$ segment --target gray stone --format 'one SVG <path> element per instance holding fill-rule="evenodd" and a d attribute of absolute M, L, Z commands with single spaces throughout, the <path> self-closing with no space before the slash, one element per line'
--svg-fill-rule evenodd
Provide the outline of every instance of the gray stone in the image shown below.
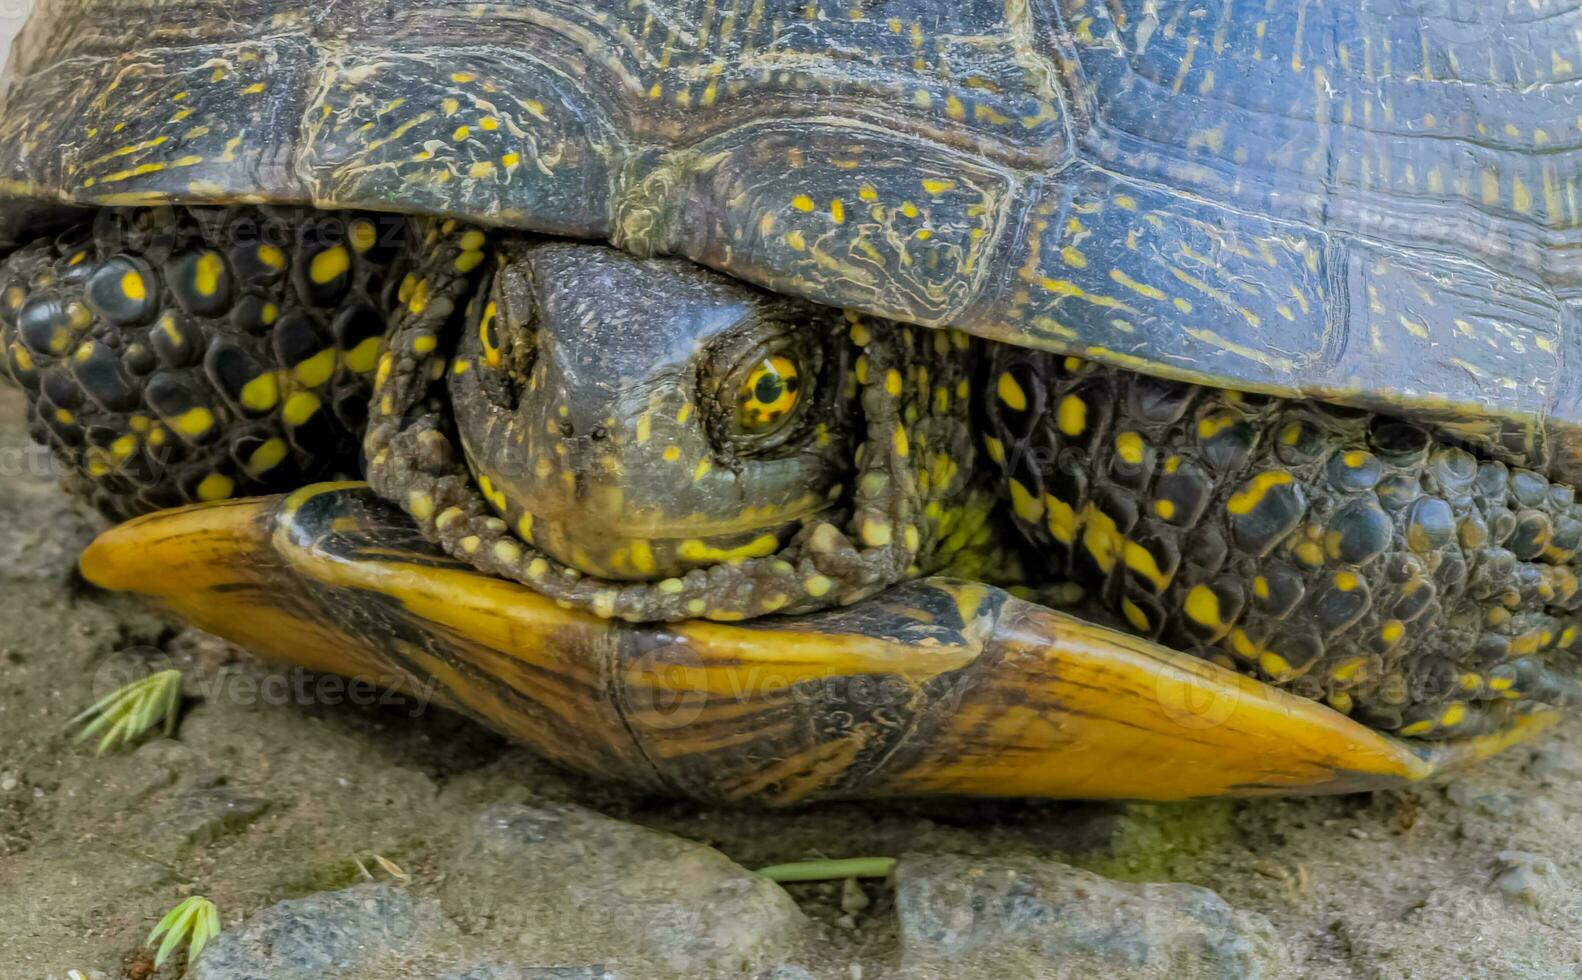
<path fill-rule="evenodd" d="M 1553 860 L 1543 856 L 1523 851 L 1503 851 L 1496 856 L 1497 868 L 1494 885 L 1506 896 L 1536 908 L 1542 908 L 1567 890 L 1566 883 Z"/>
<path fill-rule="evenodd" d="M 749 971 L 783 961 L 803 936 L 808 923 L 794 902 L 777 884 L 747 871 L 710 847 L 608 818 L 574 805 L 548 804 L 490 806 L 474 820 L 444 886 L 445 909 L 471 933 L 486 932 L 489 946 L 509 951 L 511 961 L 527 963 L 602 963 L 619 972 L 652 977 L 659 969 L 687 976 L 712 971 Z"/>
<path fill-rule="evenodd" d="M 195 788 L 171 800 L 169 804 L 152 811 L 146 823 L 146 840 L 157 848 L 168 851 L 187 846 L 204 845 L 241 830 L 268 810 L 271 801 L 239 794 L 223 785 Z"/>
<path fill-rule="evenodd" d="M 383 884 L 361 886 L 280 902 L 251 916 L 242 926 L 226 930 L 213 940 L 186 972 L 186 980 L 350 980 L 403 953 L 420 950 L 442 934 L 443 917 L 436 903 Z"/>
<path fill-rule="evenodd" d="M 894 872 L 904 975 L 956 974 L 1052 978 L 1142 978 L 1254 980 L 1279 975 L 1284 959 L 1284 944 L 1263 915 L 1236 910 L 1210 890 L 1186 884 L 1131 884 L 1114 881 L 1062 864 L 1020 857 L 983 861 L 952 855 L 903 857 Z"/>

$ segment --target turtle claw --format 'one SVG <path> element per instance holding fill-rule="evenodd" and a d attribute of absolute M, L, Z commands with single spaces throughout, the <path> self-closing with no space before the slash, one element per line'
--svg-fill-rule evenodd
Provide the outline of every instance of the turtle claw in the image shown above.
<path fill-rule="evenodd" d="M 151 932 L 144 945 L 152 947 L 163 936 L 155 957 L 155 968 L 162 966 L 175 950 L 186 940 L 188 947 L 188 963 L 195 959 L 210 940 L 221 931 L 217 907 L 213 902 L 201 896 L 191 896 L 169 910 Z"/>
<path fill-rule="evenodd" d="M 155 727 L 162 724 L 166 738 L 174 733 L 180 698 L 180 671 L 170 668 L 125 685 L 103 698 L 71 720 L 70 725 L 85 725 L 74 740 L 79 744 L 99 734 L 96 754 L 101 755 L 116 745 L 128 745 Z"/>

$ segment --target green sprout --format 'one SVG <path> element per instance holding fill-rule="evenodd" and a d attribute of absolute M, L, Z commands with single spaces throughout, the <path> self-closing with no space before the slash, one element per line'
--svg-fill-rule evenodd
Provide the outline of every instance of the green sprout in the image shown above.
<path fill-rule="evenodd" d="M 151 947 L 163 934 L 164 938 L 157 951 L 154 965 L 157 970 L 188 936 L 188 963 L 196 958 L 210 939 L 221 931 L 217 907 L 214 903 L 201 896 L 193 896 L 184 900 L 165 914 L 144 943 Z"/>
<path fill-rule="evenodd" d="M 70 725 L 87 724 L 75 739 L 79 743 L 102 732 L 96 751 L 101 755 L 116 744 L 129 744 L 163 721 L 165 737 L 174 733 L 180 696 L 180 671 L 170 668 L 123 686 L 72 719 Z"/>
<path fill-rule="evenodd" d="M 819 860 L 782 864 L 758 869 L 757 874 L 782 883 L 848 879 L 853 878 L 884 878 L 889 876 L 896 863 L 896 858 L 875 857 L 837 860 Z"/>

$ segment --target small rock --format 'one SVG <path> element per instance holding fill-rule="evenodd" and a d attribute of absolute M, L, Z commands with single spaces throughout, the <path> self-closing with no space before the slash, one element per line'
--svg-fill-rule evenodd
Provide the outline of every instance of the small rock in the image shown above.
<path fill-rule="evenodd" d="M 151 812 L 147 827 L 147 835 L 151 842 L 169 847 L 196 846 L 210 843 L 224 836 L 241 830 L 269 809 L 270 800 L 239 795 L 222 784 L 195 789 L 175 797 L 155 811 Z"/>
<path fill-rule="evenodd" d="M 781 964 L 757 975 L 754 980 L 815 980 L 814 975 L 802 966 L 793 964 Z"/>
<path fill-rule="evenodd" d="M 615 820 L 576 806 L 546 803 L 537 805 L 497 804 L 473 820 L 445 882 L 445 909 L 472 932 L 486 932 L 485 940 L 519 962 L 604 963 L 619 971 L 653 976 L 660 969 L 691 975 L 717 970 L 744 971 L 782 960 L 803 936 L 807 921 L 788 894 L 776 884 L 741 867 L 710 847 Z"/>
<path fill-rule="evenodd" d="M 842 889 L 841 906 L 843 912 L 854 914 L 862 911 L 870 906 L 871 901 L 857 878 L 849 878 L 844 881 Z"/>
<path fill-rule="evenodd" d="M 1059 863 L 1009 857 L 989 863 L 958 856 L 904 856 L 895 871 L 903 975 L 964 974 L 991 976 L 1104 977 L 1119 980 L 1214 978 L 1248 980 L 1279 975 L 1284 959 L 1284 944 L 1264 915 L 1233 909 L 1211 890 L 1185 884 L 1131 884 L 1114 881 Z"/>
<path fill-rule="evenodd" d="M 1543 856 L 1523 851 L 1503 851 L 1496 856 L 1497 868 L 1494 885 L 1506 896 L 1536 908 L 1541 908 L 1567 886 L 1553 860 Z"/>
<path fill-rule="evenodd" d="M 432 940 L 441 930 L 443 919 L 437 904 L 384 884 L 364 885 L 280 902 L 253 915 L 240 927 L 226 930 L 210 943 L 186 972 L 186 980 L 343 980 L 366 975 L 372 966 Z"/>
<path fill-rule="evenodd" d="M 8 792 L 15 789 L 20 781 L 17 773 L 12 771 L 6 771 L 0 774 L 0 791 L 4 791 Z"/>

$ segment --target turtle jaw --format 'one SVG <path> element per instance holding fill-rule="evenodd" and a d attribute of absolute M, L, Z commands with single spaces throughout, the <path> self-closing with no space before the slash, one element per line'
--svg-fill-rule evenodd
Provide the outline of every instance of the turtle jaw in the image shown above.
<path fill-rule="evenodd" d="M 1535 712 L 1499 734 L 1432 744 L 1406 742 L 1365 729 L 1331 709 L 1173 651 L 1019 600 L 987 585 L 934 579 L 910 583 L 852 607 L 773 622 L 626 625 L 564 608 L 520 585 L 474 572 L 425 543 L 408 519 L 358 485 L 320 485 L 292 495 L 165 511 L 107 531 L 83 554 L 83 574 L 101 587 L 138 593 L 179 616 L 274 659 L 395 687 L 427 692 L 574 768 L 639 786 L 709 800 L 787 804 L 822 798 L 951 795 L 1177 800 L 1200 797 L 1352 791 L 1419 781 L 1487 756 L 1548 727 L 1555 714 Z"/>

